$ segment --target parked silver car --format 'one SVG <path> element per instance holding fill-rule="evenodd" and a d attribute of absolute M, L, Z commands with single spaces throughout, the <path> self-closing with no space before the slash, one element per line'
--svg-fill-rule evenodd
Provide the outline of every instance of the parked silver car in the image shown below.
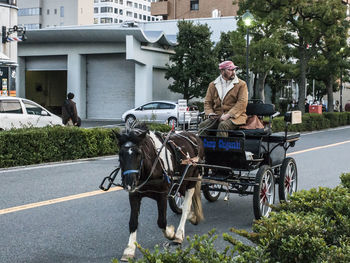
<path fill-rule="evenodd" d="M 15 97 L 0 96 L 0 130 L 7 130 L 13 128 L 38 127 L 50 126 L 57 125 L 63 125 L 60 117 L 55 115 L 44 108 L 38 104 L 30 100 L 21 98 Z"/>
<path fill-rule="evenodd" d="M 166 101 L 152 101 L 136 108 L 126 111 L 122 116 L 122 120 L 127 123 L 131 124 L 136 120 L 150 122 L 164 123 L 176 126 L 179 122 L 179 124 L 188 123 L 195 123 L 200 122 L 199 113 L 197 109 L 193 105 L 192 107 L 188 107 L 186 112 L 182 112 L 178 113 L 178 105 L 176 102 Z"/>

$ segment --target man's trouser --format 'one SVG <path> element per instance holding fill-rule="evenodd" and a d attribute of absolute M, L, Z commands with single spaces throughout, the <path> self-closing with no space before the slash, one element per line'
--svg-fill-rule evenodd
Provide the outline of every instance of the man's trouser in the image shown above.
<path fill-rule="evenodd" d="M 207 131 L 207 129 L 214 129 L 219 130 L 216 135 L 216 136 L 221 137 L 228 137 L 228 132 L 226 132 L 224 131 L 231 130 L 235 130 L 239 128 L 239 125 L 234 124 L 230 119 L 229 119 L 225 121 L 220 121 L 217 117 L 216 119 L 210 118 L 209 118 L 201 123 L 200 122 L 199 129 L 199 135 L 209 135 L 210 132 Z"/>

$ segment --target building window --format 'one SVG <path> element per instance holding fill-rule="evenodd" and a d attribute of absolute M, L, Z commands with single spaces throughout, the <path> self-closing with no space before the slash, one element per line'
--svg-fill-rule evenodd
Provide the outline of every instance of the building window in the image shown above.
<path fill-rule="evenodd" d="M 119 23 L 123 23 L 123 20 L 119 19 Z"/>
<path fill-rule="evenodd" d="M 142 14 L 139 14 L 139 19 L 142 20 Z"/>
<path fill-rule="evenodd" d="M 100 2 L 113 2 L 113 0 L 100 0 Z"/>
<path fill-rule="evenodd" d="M 114 23 L 118 23 L 118 19 L 116 17 L 114 20 Z"/>
<path fill-rule="evenodd" d="M 41 28 L 41 24 L 24 24 L 24 26 L 26 29 L 27 30 L 36 29 L 40 29 Z"/>
<path fill-rule="evenodd" d="M 113 7 L 101 7 L 100 10 L 101 13 L 113 13 Z"/>
<path fill-rule="evenodd" d="M 98 13 L 98 7 L 95 7 L 94 9 L 94 13 Z"/>
<path fill-rule="evenodd" d="M 34 16 L 41 15 L 41 8 L 22 8 L 24 9 L 19 9 L 18 12 L 18 16 Z"/>
<path fill-rule="evenodd" d="M 132 12 L 128 11 L 127 10 L 126 14 L 128 17 L 132 17 Z"/>
<path fill-rule="evenodd" d="M 48 8 L 47 10 L 47 15 L 51 14 L 50 13 L 50 10 Z"/>
<path fill-rule="evenodd" d="M 100 23 L 103 23 L 101 24 L 106 23 L 113 23 L 113 18 L 103 17 L 104 18 L 100 18 Z"/>
<path fill-rule="evenodd" d="M 119 0 L 119 4 L 122 5 L 123 5 L 123 0 Z"/>
<path fill-rule="evenodd" d="M 118 14 L 118 8 L 114 8 L 114 13 L 117 14 Z"/>
<path fill-rule="evenodd" d="M 60 17 L 64 17 L 64 6 L 61 6 L 60 9 Z"/>
<path fill-rule="evenodd" d="M 190 3 L 190 10 L 199 10 L 199 0 L 191 0 Z"/>
<path fill-rule="evenodd" d="M 147 6 L 145 5 L 143 5 L 143 10 L 146 11 L 147 10 Z"/>
<path fill-rule="evenodd" d="M 54 9 L 54 14 L 57 15 L 57 9 Z"/>
<path fill-rule="evenodd" d="M 94 24 L 98 24 L 98 18 L 94 18 Z"/>
<path fill-rule="evenodd" d="M 142 4 L 139 4 L 139 9 L 143 10 L 142 9 Z"/>
<path fill-rule="evenodd" d="M 98 0 L 94 0 L 94 3 L 98 3 L 99 1 Z"/>
<path fill-rule="evenodd" d="M 137 19 L 138 15 L 137 13 L 134 13 L 134 18 Z"/>
<path fill-rule="evenodd" d="M 143 20 L 146 21 L 147 19 L 146 15 L 143 15 Z"/>
<path fill-rule="evenodd" d="M 123 15 L 123 9 L 119 9 L 119 14 L 122 15 Z"/>
<path fill-rule="evenodd" d="M 138 4 L 136 3 L 134 3 L 134 8 L 137 8 L 138 6 Z"/>

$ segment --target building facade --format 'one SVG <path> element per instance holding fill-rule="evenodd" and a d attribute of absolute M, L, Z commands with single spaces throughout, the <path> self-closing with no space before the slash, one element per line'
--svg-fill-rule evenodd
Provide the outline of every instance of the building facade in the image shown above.
<path fill-rule="evenodd" d="M 61 105 L 68 92 L 74 92 L 79 114 L 82 119 L 107 119 L 120 120 L 123 112 L 153 100 L 176 100 L 183 97 L 178 93 L 172 93 L 168 88 L 170 81 L 165 79 L 166 65 L 169 61 L 169 56 L 174 53 L 173 48 L 176 43 L 176 34 L 178 30 L 176 21 L 138 23 L 138 27 L 124 27 L 120 25 L 106 25 L 78 26 L 32 30 L 27 32 L 27 41 L 20 43 L 18 51 L 19 70 L 18 74 L 17 89 L 18 96 L 30 99 L 46 107 L 55 113 L 60 114 Z M 211 29 L 217 31 L 216 38 L 221 32 L 226 32 L 237 26 L 234 17 L 221 17 L 223 18 L 196 19 L 195 23 L 208 24 Z"/>
<path fill-rule="evenodd" d="M 94 24 L 105 24 L 122 23 L 128 21 L 142 22 L 149 21 L 158 21 L 162 18 L 160 17 L 151 16 L 151 2 L 154 2 L 156 0 L 94 0 Z"/>
<path fill-rule="evenodd" d="M 77 25 L 86 25 L 93 24 L 93 8 L 94 0 L 18 0 L 18 5 L 19 9 L 18 14 L 18 21 L 19 25 L 24 27 L 28 30 L 33 29 L 38 29 L 50 27 Z"/>
<path fill-rule="evenodd" d="M 159 0 L 151 3 L 151 15 L 156 16 L 162 16 L 163 20 L 176 19 L 201 18 L 215 17 L 232 16 L 236 16 L 238 8 L 238 5 L 233 5 L 231 0 L 221 0 L 217 1 L 209 0 Z"/>
<path fill-rule="evenodd" d="M 17 35 L 17 15 L 18 9 L 16 0 L 0 0 L 0 24 L 1 28 L 0 57 L 0 95 L 16 95 L 16 84 L 17 62 L 17 44 L 20 39 Z"/>

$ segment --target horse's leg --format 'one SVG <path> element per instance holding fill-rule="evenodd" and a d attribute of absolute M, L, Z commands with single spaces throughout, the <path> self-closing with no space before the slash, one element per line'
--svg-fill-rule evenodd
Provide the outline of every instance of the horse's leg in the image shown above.
<path fill-rule="evenodd" d="M 125 261 L 127 262 L 129 258 L 134 258 L 135 254 L 136 246 L 135 244 L 136 240 L 136 233 L 138 225 L 138 219 L 140 208 L 141 201 L 141 197 L 131 194 L 129 194 L 129 199 L 131 210 L 129 224 L 129 231 L 130 233 L 128 245 L 125 249 L 122 256 L 121 261 Z"/>
<path fill-rule="evenodd" d="M 158 219 L 157 223 L 159 228 L 162 229 L 164 235 L 167 239 L 172 240 L 175 238 L 175 230 L 174 226 L 170 225 L 171 226 L 167 226 L 167 217 L 166 219 L 167 211 L 167 196 L 164 194 L 160 194 L 157 199 L 158 213 Z"/>
<path fill-rule="evenodd" d="M 187 189 L 185 193 L 185 198 L 182 210 L 182 214 L 180 222 L 176 232 L 174 242 L 180 244 L 182 243 L 185 235 L 185 226 L 186 220 L 191 210 L 192 199 L 193 193 L 194 195 L 195 188 L 189 188 L 191 189 Z"/>

